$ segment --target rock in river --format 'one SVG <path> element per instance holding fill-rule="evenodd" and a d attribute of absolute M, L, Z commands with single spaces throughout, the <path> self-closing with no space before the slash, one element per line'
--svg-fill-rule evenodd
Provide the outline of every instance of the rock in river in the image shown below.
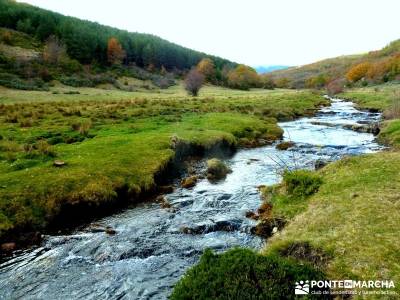
<path fill-rule="evenodd" d="M 197 182 L 198 177 L 194 175 L 183 179 L 182 178 L 181 185 L 184 188 L 190 188 L 195 186 Z"/>
<path fill-rule="evenodd" d="M 207 178 L 212 181 L 217 180 L 224 179 L 228 173 L 231 173 L 232 171 L 230 168 L 225 165 L 225 163 L 218 159 L 214 158 L 207 161 Z"/>

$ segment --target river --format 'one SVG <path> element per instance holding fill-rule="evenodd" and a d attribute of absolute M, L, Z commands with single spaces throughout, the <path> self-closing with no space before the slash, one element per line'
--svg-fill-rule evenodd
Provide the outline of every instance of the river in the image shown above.
<path fill-rule="evenodd" d="M 332 98 L 332 105 L 322 108 L 314 117 L 279 123 L 284 130 L 284 139 L 295 142 L 295 146 L 285 151 L 279 151 L 273 146 L 239 150 L 234 156 L 225 160 L 233 171 L 224 181 L 213 184 L 204 178 L 192 189 L 181 189 L 177 180 L 175 192 L 165 196 L 173 208 L 161 208 L 159 203 L 144 203 L 95 222 L 103 226 L 110 226 L 118 232 L 113 236 L 102 232 L 93 232 L 93 223 L 68 235 L 46 236 L 41 246 L 17 253 L 11 258 L 0 265 L 0 299 L 166 299 L 171 292 L 173 286 L 189 267 L 196 263 L 206 247 L 221 251 L 237 246 L 260 249 L 265 241 L 249 232 L 256 222 L 245 217 L 246 211 L 255 211 L 261 202 L 257 186 L 263 184 L 272 184 L 280 181 L 279 172 L 284 167 L 313 168 L 316 161 L 336 160 L 343 156 L 375 152 L 381 149 L 372 134 L 358 132 L 344 128 L 346 124 L 366 124 L 380 120 L 380 114 L 358 111 L 352 103 Z M 193 229 L 198 234 L 186 234 L 181 232 L 184 227 Z"/>

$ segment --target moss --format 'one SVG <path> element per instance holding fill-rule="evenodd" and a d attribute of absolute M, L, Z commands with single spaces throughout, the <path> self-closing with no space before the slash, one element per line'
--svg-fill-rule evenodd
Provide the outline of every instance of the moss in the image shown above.
<path fill-rule="evenodd" d="M 234 249 L 221 254 L 215 254 L 210 250 L 206 250 L 197 265 L 189 270 L 186 274 L 176 285 L 170 298 L 175 300 L 180 299 L 281 299 L 295 299 L 294 290 L 294 285 L 296 281 L 304 280 L 306 278 L 312 278 L 316 280 L 325 280 L 325 275 L 321 272 L 316 270 L 307 264 L 299 264 L 290 259 L 286 259 L 273 255 L 264 256 L 247 249 Z M 318 296 L 312 296 L 304 295 L 304 299 L 318 298 Z"/>
<path fill-rule="evenodd" d="M 226 164 L 222 161 L 218 159 L 214 158 L 207 161 L 207 178 L 210 180 L 217 180 L 224 179 L 228 173 L 232 172 L 230 168 L 226 166 Z"/>

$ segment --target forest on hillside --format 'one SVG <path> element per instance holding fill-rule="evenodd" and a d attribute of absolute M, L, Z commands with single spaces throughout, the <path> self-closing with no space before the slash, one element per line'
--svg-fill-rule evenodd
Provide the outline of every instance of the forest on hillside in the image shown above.
<path fill-rule="evenodd" d="M 0 85 L 11 88 L 29 90 L 46 90 L 54 79 L 67 86 L 80 87 L 94 87 L 100 84 L 112 84 L 116 88 L 128 91 L 136 90 L 128 84 L 117 81 L 123 77 L 132 77 L 143 81 L 148 80 L 158 88 L 167 88 L 176 83 L 175 79 L 183 79 L 192 68 L 201 73 L 197 84 L 202 82 L 244 90 L 251 88 L 272 88 L 273 84 L 268 77 L 259 75 L 253 68 L 177 45 L 150 34 L 134 33 L 63 15 L 26 4 L 8 0 L 0 0 Z"/>
<path fill-rule="evenodd" d="M 217 69 L 221 70 L 224 65 L 234 65 L 231 61 L 217 57 L 212 56 L 177 45 L 150 34 L 133 33 L 92 22 L 66 16 L 26 4 L 20 3 L 10 0 L 0 0 L 0 26 L 16 30 L 34 36 L 39 40 L 43 42 L 53 35 L 62 41 L 66 46 L 68 55 L 83 64 L 87 64 L 95 62 L 102 64 L 108 64 L 107 55 L 107 43 L 112 36 L 119 41 L 125 51 L 124 64 L 134 63 L 140 67 L 152 66 L 159 68 L 163 67 L 170 71 L 176 68 L 180 70 L 189 69 L 203 58 L 208 57 L 212 59 Z"/>

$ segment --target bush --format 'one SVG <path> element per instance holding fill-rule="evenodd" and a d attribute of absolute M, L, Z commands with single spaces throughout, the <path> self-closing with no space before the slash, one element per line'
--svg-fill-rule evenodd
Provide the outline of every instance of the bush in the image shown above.
<path fill-rule="evenodd" d="M 42 79 L 36 79 L 28 81 L 27 80 L 23 80 L 17 76 L 13 74 L 5 73 L 0 73 L 0 85 L 10 88 L 24 90 L 30 90 L 49 91 L 48 87 Z"/>
<path fill-rule="evenodd" d="M 302 197 L 307 197 L 317 192 L 319 188 L 322 183 L 322 178 L 316 173 L 312 171 L 306 170 L 296 170 L 292 171 L 285 171 L 283 175 L 283 181 L 289 196 Z"/>
<path fill-rule="evenodd" d="M 113 75 L 112 75 L 108 73 L 103 73 L 105 74 L 90 75 L 86 74 L 87 75 L 76 76 L 78 75 L 68 76 L 64 76 L 60 78 L 60 82 L 66 85 L 74 87 L 94 87 L 99 84 L 109 83 L 112 84 L 116 83 L 116 80 Z"/>
<path fill-rule="evenodd" d="M 77 87 L 94 87 L 94 85 L 92 81 L 86 78 L 76 76 L 72 76 L 68 77 L 64 76 L 59 79 L 61 83 L 68 86 Z"/>
<path fill-rule="evenodd" d="M 171 77 L 166 76 L 162 76 L 154 75 L 153 80 L 152 78 L 152 83 L 156 86 L 162 89 L 165 89 L 171 86 L 175 85 L 175 80 Z"/>
<path fill-rule="evenodd" d="M 78 72 L 82 70 L 82 66 L 77 60 L 73 59 L 65 58 L 65 57 L 61 59 L 60 64 L 60 65 L 64 72 L 73 73 Z"/>
<path fill-rule="evenodd" d="M 176 285 L 170 299 L 274 299 L 295 299 L 294 288 L 296 281 L 305 280 L 325 280 L 325 275 L 321 272 L 316 270 L 307 264 L 301 264 L 289 259 L 280 257 L 276 255 L 270 255 L 266 256 L 258 254 L 248 249 L 243 249 L 237 248 L 218 255 L 214 254 L 211 250 L 206 250 L 200 260 L 199 264 L 190 269 L 186 274 Z M 304 295 L 303 299 L 317 298 L 318 296 Z M 321 298 L 328 297 L 321 295 Z"/>

